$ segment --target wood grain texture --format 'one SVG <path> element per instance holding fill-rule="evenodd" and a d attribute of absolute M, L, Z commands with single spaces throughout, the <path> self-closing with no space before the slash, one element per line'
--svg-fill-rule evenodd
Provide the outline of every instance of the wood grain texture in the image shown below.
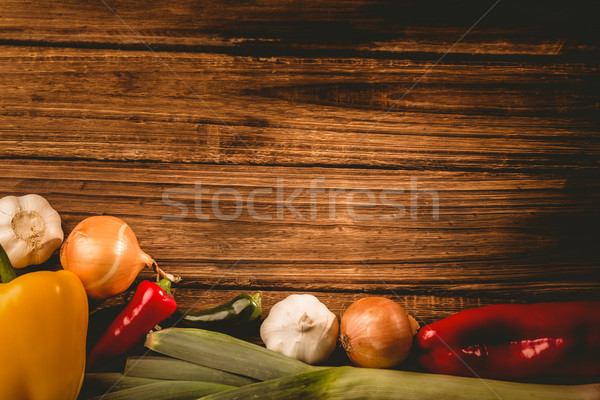
<path fill-rule="evenodd" d="M 5 0 L 0 5 L 0 40 L 6 43 L 42 43 L 50 45 L 85 47 L 89 46 L 147 49 L 140 40 L 159 50 L 213 51 L 257 55 L 284 53 L 357 54 L 372 53 L 380 58 L 405 53 L 444 53 L 450 49 L 452 54 L 540 55 L 588 56 L 598 50 L 598 29 L 595 18 L 597 11 L 594 2 L 579 0 L 570 2 L 567 8 L 563 2 L 540 3 L 516 1 L 437 0 L 428 2 L 384 0 L 346 0 L 331 2 L 322 0 L 246 1 L 145 0 L 133 2 L 120 0 L 92 1 L 31 1 Z M 469 35 L 453 46 L 470 27 Z"/>
<path fill-rule="evenodd" d="M 218 302 L 239 291 L 265 290 L 266 309 L 289 293 L 307 290 L 325 297 L 337 314 L 352 300 L 367 294 L 399 295 L 427 322 L 467 307 L 502 302 L 600 298 L 600 270 L 597 253 L 600 193 L 600 74 L 598 30 L 591 2 L 533 4 L 502 0 L 471 30 L 472 25 L 494 4 L 475 1 L 291 1 L 107 1 L 88 1 L 24 2 L 0 1 L 0 196 L 40 193 L 60 212 L 67 233 L 86 216 L 108 213 L 125 219 L 138 235 L 141 245 L 164 268 L 185 278 L 179 288 L 182 304 Z M 217 191 L 222 191 L 218 204 L 222 219 L 210 207 Z M 57 256 L 40 268 L 58 268 Z M 198 199 L 199 186 L 213 194 Z M 335 219 L 332 215 L 332 192 L 336 197 Z M 209 215 L 198 219 L 198 205 Z"/>
<path fill-rule="evenodd" d="M 71 161 L 58 165 L 32 160 L 1 160 L 0 165 L 4 194 L 15 194 L 32 189 L 49 199 L 63 217 L 65 231 L 69 232 L 82 218 L 98 214 L 111 214 L 125 219 L 139 236 L 142 247 L 165 268 L 182 275 L 186 287 L 252 288 L 329 291 L 387 292 L 447 295 L 468 295 L 507 298 L 543 299 L 597 296 L 598 268 L 595 258 L 593 227 L 599 216 L 590 212 L 598 200 L 599 188 L 595 184 L 583 193 L 571 190 L 566 179 L 503 173 L 469 172 L 332 169 L 328 168 L 264 167 L 120 163 Z M 379 200 L 382 190 L 404 190 L 389 196 L 396 206 L 401 205 L 405 210 L 376 202 L 372 206 L 363 191 L 368 190 Z M 439 216 L 435 219 L 433 196 L 419 193 L 414 204 L 412 184 L 417 190 L 434 189 L 439 197 Z M 236 190 L 237 201 L 231 194 L 221 196 L 215 207 L 213 194 L 220 190 Z M 319 179 L 326 193 L 314 193 L 310 191 L 313 179 Z M 251 191 L 272 191 L 255 197 L 253 214 L 248 206 Z M 335 213 L 331 208 L 330 191 L 334 189 L 346 191 L 337 195 Z M 227 221 L 224 217 L 239 214 L 235 219 Z"/>
<path fill-rule="evenodd" d="M 598 167 L 599 139 L 597 64 L 508 64 L 498 63 L 448 64 L 435 66 L 406 96 L 407 90 L 433 65 L 429 62 L 290 57 L 271 60 L 210 54 L 161 54 L 157 56 L 144 52 L 4 47 L 0 58 L 4 130 L 0 139 L 2 156 L 34 158 L 71 158 L 128 161 L 133 160 L 192 163 L 357 166 L 414 169 L 542 171 L 547 170 L 570 174 L 575 170 Z"/>

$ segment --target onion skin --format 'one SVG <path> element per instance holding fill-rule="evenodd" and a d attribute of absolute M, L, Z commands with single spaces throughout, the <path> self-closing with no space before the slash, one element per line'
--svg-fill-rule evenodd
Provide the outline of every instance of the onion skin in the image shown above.
<path fill-rule="evenodd" d="M 416 332 L 416 323 L 399 304 L 389 299 L 381 297 L 367 297 L 354 302 L 344 313 L 341 319 L 340 336 L 341 343 L 350 359 L 357 366 L 369 368 L 390 368 L 405 360 L 409 353 L 412 345 L 413 337 Z"/>
<path fill-rule="evenodd" d="M 101 300 L 120 294 L 128 288 L 142 269 L 154 265 L 155 261 L 141 249 L 134 233 L 126 222 L 116 217 L 108 216 L 94 216 L 86 219 L 79 223 L 64 242 L 60 254 L 61 263 L 64 269 L 74 272 L 81 280 L 89 297 Z"/>

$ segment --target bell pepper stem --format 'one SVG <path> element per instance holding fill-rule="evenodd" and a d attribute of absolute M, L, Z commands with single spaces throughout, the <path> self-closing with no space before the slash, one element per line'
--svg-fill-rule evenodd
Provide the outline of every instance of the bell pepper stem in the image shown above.
<path fill-rule="evenodd" d="M 11 281 L 16 278 L 16 275 L 9 258 L 2 246 L 0 244 L 0 279 L 2 283 L 7 283 Z"/>
<path fill-rule="evenodd" d="M 171 290 L 171 281 L 167 279 L 162 279 L 156 283 L 165 293 L 171 297 L 173 297 Z"/>

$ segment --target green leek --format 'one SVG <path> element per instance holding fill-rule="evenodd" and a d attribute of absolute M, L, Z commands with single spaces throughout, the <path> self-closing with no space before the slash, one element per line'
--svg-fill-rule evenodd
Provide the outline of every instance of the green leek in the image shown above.
<path fill-rule="evenodd" d="M 203 397 L 203 400 L 242 400 L 250 399 L 273 400 L 279 399 L 294 400 L 398 400 L 452 399 L 457 400 L 583 400 L 600 399 L 600 384 L 565 386 L 517 383 L 492 380 L 391 370 L 347 367 L 335 367 L 258 383 Z"/>
<path fill-rule="evenodd" d="M 197 381 L 217 383 L 234 386 L 241 386 L 257 382 L 253 379 L 184 361 L 166 357 L 145 356 L 143 357 L 128 357 L 124 374 L 129 377 L 151 378 L 158 379 L 174 380 Z"/>
<path fill-rule="evenodd" d="M 169 328 L 147 334 L 145 346 L 156 352 L 208 367 L 260 380 L 269 380 L 316 370 L 319 367 L 314 367 L 299 361 L 262 347 L 221 333 L 191 328 Z"/>
<path fill-rule="evenodd" d="M 161 382 L 158 380 L 139 377 L 131 377 L 125 376 L 119 373 L 86 373 L 81 391 L 80 398 L 87 398 L 102 395 L 110 391 L 118 391 L 134 387 L 145 385 L 152 383 Z"/>
<path fill-rule="evenodd" d="M 92 400 L 134 400 L 138 399 L 143 400 L 193 400 L 210 394 L 228 390 L 235 388 L 231 386 L 212 383 L 189 381 L 165 381 L 134 387 L 118 391 L 111 391 Z"/>

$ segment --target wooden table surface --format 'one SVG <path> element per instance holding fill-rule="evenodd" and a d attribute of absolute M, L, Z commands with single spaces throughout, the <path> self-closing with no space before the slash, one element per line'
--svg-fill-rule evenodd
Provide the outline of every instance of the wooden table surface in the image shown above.
<path fill-rule="evenodd" d="M 205 308 L 243 292 L 262 290 L 265 310 L 291 293 L 313 292 L 338 315 L 355 299 L 377 293 L 400 301 L 422 322 L 430 322 L 466 308 L 495 303 L 600 298 L 600 264 L 598 259 L 600 128 L 600 31 L 591 2 L 546 2 L 543 6 L 508 0 L 493 1 L 295 0 L 274 1 L 154 0 L 29 1 L 3 0 L 0 6 L 0 196 L 36 193 L 46 197 L 61 215 L 67 235 L 84 217 L 102 214 L 119 216 L 131 225 L 143 248 L 164 269 L 183 277 L 175 295 L 183 307 Z M 57 255 L 40 268 L 59 267 Z"/>

